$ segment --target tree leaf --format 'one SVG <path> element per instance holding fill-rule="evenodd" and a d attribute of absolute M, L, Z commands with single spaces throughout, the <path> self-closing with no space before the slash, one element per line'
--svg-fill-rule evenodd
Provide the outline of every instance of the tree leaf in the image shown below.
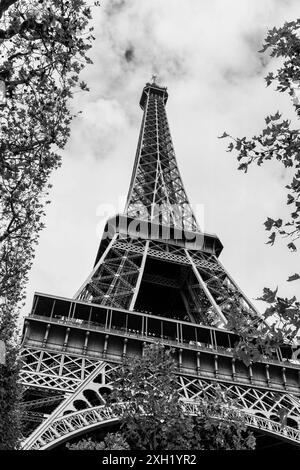
<path fill-rule="evenodd" d="M 225 132 L 220 136 L 217 137 L 221 139 L 222 138 L 230 137 L 229 136 L 229 134 L 228 134 Z"/>
<path fill-rule="evenodd" d="M 274 220 L 268 217 L 266 221 L 264 223 L 265 226 L 267 231 L 271 230 L 271 228 L 272 228 L 274 224 Z"/>
<path fill-rule="evenodd" d="M 260 300 L 264 301 L 268 303 L 272 303 L 276 300 L 276 296 L 278 291 L 278 287 L 273 291 L 269 288 L 264 288 L 263 291 L 263 295 L 259 298 L 256 300 Z"/>
<path fill-rule="evenodd" d="M 271 246 L 273 246 L 275 241 L 276 235 L 275 231 L 274 233 L 273 231 L 272 233 L 269 237 L 269 241 L 265 243 L 267 244 L 271 244 Z"/>
<path fill-rule="evenodd" d="M 294 275 L 290 276 L 287 280 L 288 282 L 300 279 L 300 275 L 296 273 Z"/>
<path fill-rule="evenodd" d="M 292 242 L 287 245 L 287 246 L 292 252 L 296 252 L 297 250 L 297 249 L 294 243 Z"/>

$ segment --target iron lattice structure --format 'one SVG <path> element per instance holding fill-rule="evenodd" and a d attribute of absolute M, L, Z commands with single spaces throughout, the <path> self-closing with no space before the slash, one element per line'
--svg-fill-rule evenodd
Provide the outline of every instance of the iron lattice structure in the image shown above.
<path fill-rule="evenodd" d="M 223 247 L 218 237 L 201 231 L 188 200 L 177 165 L 165 109 L 168 96 L 167 90 L 153 82 L 144 87 L 140 103 L 143 110 L 143 117 L 131 181 L 124 213 L 108 220 L 99 248 L 93 269 L 72 300 L 36 293 L 31 314 L 25 319 L 22 354 L 24 363 L 20 380 L 26 388 L 25 412 L 27 435 L 23 445 L 23 449 L 51 449 L 81 434 L 108 424 L 117 423 L 120 418 L 112 408 L 107 407 L 104 396 L 112 386 L 110 373 L 126 357 L 142 354 L 145 344 L 159 340 L 175 349 L 178 365 L 178 385 L 185 411 L 192 414 L 196 412 L 198 402 L 204 394 L 214 397 L 216 383 L 236 404 L 231 413 L 239 413 L 250 427 L 300 446 L 300 368 L 298 364 L 298 352 L 286 347 L 279 348 L 274 357 L 247 366 L 234 358 L 233 347 L 239 337 L 227 328 L 228 318 L 234 310 L 258 328 L 261 321 L 259 313 L 218 260 Z M 278 421 L 283 412 L 285 419 L 284 425 Z"/>
<path fill-rule="evenodd" d="M 128 216 L 139 219 L 152 221 L 186 230 L 199 231 L 197 223 L 186 194 L 179 171 L 176 160 L 165 108 L 168 96 L 166 88 L 161 88 L 153 84 L 144 88 L 140 104 L 144 111 L 133 172 L 126 205 L 125 212 Z"/>

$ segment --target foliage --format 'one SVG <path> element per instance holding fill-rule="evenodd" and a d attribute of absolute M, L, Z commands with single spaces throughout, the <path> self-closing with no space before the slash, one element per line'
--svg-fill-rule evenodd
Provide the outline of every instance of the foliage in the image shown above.
<path fill-rule="evenodd" d="M 138 450 L 225 449 L 254 448 L 255 440 L 252 434 L 247 431 L 241 419 L 236 416 L 232 419 L 232 410 L 235 404 L 230 401 L 216 387 L 214 397 L 204 395 L 199 399 L 196 416 L 187 415 L 178 388 L 178 380 L 176 376 L 176 363 L 172 356 L 172 351 L 165 349 L 159 345 L 145 347 L 143 357 L 134 357 L 126 360 L 121 367 L 115 371 L 114 382 L 114 389 L 110 397 L 110 401 L 119 411 L 122 416 L 121 433 L 132 449 Z"/>
<path fill-rule="evenodd" d="M 136 449 L 165 449 L 168 445 L 168 450 L 184 448 L 185 443 L 192 438 L 190 419 L 186 418 L 182 409 L 179 405 L 179 393 L 177 389 L 176 377 L 174 373 L 175 364 L 169 352 L 165 352 L 162 348 L 154 349 L 147 349 L 143 357 L 136 356 L 125 361 L 121 368 L 117 370 L 114 377 L 114 390 L 111 397 L 112 401 L 126 403 L 125 410 L 121 406 L 122 421 L 121 430 L 128 443 Z"/>
<path fill-rule="evenodd" d="M 281 319 L 277 314 L 276 300 L 274 298 L 274 304 L 269 307 L 261 318 L 259 317 L 255 319 L 245 315 L 236 305 L 233 305 L 227 317 L 228 321 L 227 328 L 238 333 L 239 339 L 234 346 L 233 354 L 236 358 L 243 361 L 248 367 L 252 362 L 256 362 L 269 357 L 276 358 L 276 350 L 285 343 L 292 344 L 292 340 L 294 335 L 295 325 L 295 316 L 290 322 L 285 314 Z M 277 317 L 277 321 L 273 321 L 274 313 Z M 267 319 L 272 319 L 268 323 Z M 299 325 L 300 328 L 300 321 L 297 320 Z"/>
<path fill-rule="evenodd" d="M 234 410 L 234 402 L 230 402 L 223 392 L 216 387 L 214 400 L 207 398 L 202 401 L 199 409 L 198 416 L 192 418 L 193 428 L 194 435 L 191 442 L 191 450 L 254 450 L 256 446 L 256 441 L 254 435 L 248 431 L 238 410 Z"/>
<path fill-rule="evenodd" d="M 79 74 L 86 63 L 92 63 L 86 54 L 94 38 L 89 23 L 91 16 L 91 10 L 83 0 L 30 0 L 25 1 L 7 0 L 0 0 L 0 123 L 1 127 L 0 144 L 1 155 L 0 170 L 0 304 L 1 311 L 0 328 L 0 339 L 5 341 L 8 349 L 16 347 L 15 338 L 18 309 L 24 298 L 28 273 L 32 263 L 39 232 L 43 227 L 44 207 L 48 191 L 50 187 L 48 182 L 51 172 L 59 166 L 61 157 L 58 152 L 65 146 L 70 133 L 70 123 L 74 116 L 68 108 L 68 103 L 75 90 L 87 89 L 86 83 L 79 82 Z M 14 351 L 6 367 L 2 370 L 0 381 L 4 388 L 9 385 L 3 373 L 13 378 L 17 363 L 11 360 L 16 356 Z M 7 419 L 1 422 L 0 442 L 5 442 L 6 436 L 3 431 L 13 425 L 7 401 L 5 405 Z M 0 399 L 0 409 L 4 410 L 4 401 Z M 10 394 L 7 388 L 2 398 Z M 11 398 L 16 395 L 12 392 Z"/>
<path fill-rule="evenodd" d="M 2 244 L 0 255 L 1 265 L 1 294 L 3 303 L 22 301 L 28 271 L 31 265 L 37 235 L 43 226 L 42 220 L 44 201 L 48 188 L 48 181 L 51 171 L 60 165 L 60 156 L 56 151 L 63 148 L 70 134 L 70 123 L 73 116 L 68 108 L 68 101 L 72 96 L 72 91 L 75 87 L 84 86 L 78 82 L 78 75 L 86 62 L 91 62 L 86 55 L 93 37 L 90 31 L 86 32 L 88 22 L 91 17 L 90 11 L 82 0 L 73 0 L 66 2 L 55 0 L 35 0 L 28 2 L 9 2 L 12 6 L 7 10 L 2 10 L 8 2 L 1 2 L 0 17 L 1 58 L 0 67 L 0 76 L 6 88 L 5 103 L 0 107 L 1 129 L 0 197 L 1 206 L 0 240 Z"/>
<path fill-rule="evenodd" d="M 13 314 L 6 310 L 6 315 L 1 314 L 0 321 L 0 331 L 2 340 L 4 340 L 6 348 L 5 355 L 5 360 L 4 364 L 0 364 L 0 450 L 8 449 L 15 449 L 19 447 L 21 436 L 21 423 L 20 406 L 21 388 L 17 381 L 21 364 L 18 358 L 18 351 L 16 339 L 12 333 L 14 330 L 14 323 Z"/>
<path fill-rule="evenodd" d="M 291 212 L 286 220 L 283 218 L 275 219 L 268 217 L 264 224 L 266 230 L 270 233 L 267 244 L 274 245 L 277 235 L 288 239 L 287 246 L 292 253 L 297 251 L 297 241 L 300 237 L 300 130 L 291 126 L 290 120 L 284 119 L 279 111 L 275 113 L 268 115 L 265 119 L 265 127 L 259 135 L 255 135 L 251 138 L 235 138 L 224 132 L 221 138 L 229 138 L 228 152 L 237 152 L 238 169 L 247 173 L 249 166 L 255 163 L 259 166 L 270 160 L 276 160 L 286 168 L 292 176 L 291 180 L 286 187 L 288 191 L 286 203 Z M 263 348 L 268 352 L 281 343 L 294 341 L 300 326 L 300 304 L 295 297 L 288 299 L 277 296 L 277 289 L 264 288 L 263 295 L 257 300 L 262 300 L 269 305 L 264 315 L 264 320 L 270 323 L 262 322 L 254 340 L 247 338 L 247 330 L 246 325 L 239 325 L 236 331 L 244 331 L 244 335 L 239 345 L 239 352 L 243 351 L 249 358 L 252 354 L 257 360 Z M 262 54 L 269 50 L 271 57 L 284 60 L 282 64 L 275 73 L 271 72 L 265 77 L 267 87 L 274 83 L 278 92 L 287 93 L 292 97 L 296 117 L 300 117 L 300 106 L 297 94 L 300 84 L 300 40 L 299 36 L 300 24 L 300 19 L 290 22 L 286 22 L 282 27 L 269 30 L 261 51 Z M 300 274 L 296 273 L 288 277 L 288 282 L 300 280 Z M 250 326 L 248 333 L 251 338 L 251 327 Z"/>
<path fill-rule="evenodd" d="M 292 168 L 292 179 L 288 185 L 287 204 L 290 209 L 290 216 L 288 220 L 267 218 L 265 225 L 266 230 L 272 231 L 268 243 L 273 245 L 278 234 L 288 238 L 288 248 L 292 251 L 296 251 L 295 241 L 300 237 L 300 146 L 300 130 L 291 128 L 291 123 L 288 119 L 284 119 L 278 110 L 277 112 L 266 117 L 265 122 L 266 126 L 260 134 L 249 139 L 245 138 L 234 138 L 225 132 L 220 138 L 229 137 L 231 141 L 228 147 L 228 152 L 237 151 L 237 159 L 240 163 L 238 169 L 247 172 L 250 165 L 254 162 L 259 166 L 269 160 L 277 160 L 286 168 Z M 284 59 L 282 67 L 278 68 L 277 73 L 269 73 L 265 79 L 268 86 L 274 83 L 278 92 L 287 92 L 293 99 L 293 105 L 298 117 L 300 113 L 300 106 L 295 91 L 299 90 L 300 80 L 300 40 L 298 36 L 300 25 L 300 18 L 295 21 L 287 23 L 282 27 L 269 30 L 261 52 L 265 53 L 269 49 L 271 57 Z M 288 280 L 299 279 L 299 276 Z"/>
<path fill-rule="evenodd" d="M 83 439 L 73 444 L 67 444 L 67 448 L 70 450 L 130 450 L 129 446 L 123 437 L 120 433 L 108 433 L 105 437 L 103 441 L 99 442 L 92 440 L 92 438 Z"/>

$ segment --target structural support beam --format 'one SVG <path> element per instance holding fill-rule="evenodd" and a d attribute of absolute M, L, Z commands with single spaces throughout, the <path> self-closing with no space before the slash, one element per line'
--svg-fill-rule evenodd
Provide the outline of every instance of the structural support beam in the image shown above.
<path fill-rule="evenodd" d="M 215 301 L 202 278 L 193 260 L 188 251 L 189 250 L 185 250 L 185 252 L 187 256 L 190 261 L 193 271 L 199 283 L 206 295 L 215 311 L 224 325 L 226 325 L 227 321 L 221 310 Z"/>
<path fill-rule="evenodd" d="M 92 279 L 94 275 L 97 271 L 111 249 L 118 236 L 117 232 L 112 238 L 106 249 L 100 258 L 90 274 L 75 294 L 73 298 L 75 299 L 79 299 L 81 294 Z"/>
<path fill-rule="evenodd" d="M 129 308 L 130 311 L 134 310 L 134 308 L 139 291 L 141 283 L 147 257 L 149 246 L 150 241 L 148 239 L 145 244 L 144 251 L 141 264 L 139 271 L 138 277 L 135 288 L 131 301 Z"/>

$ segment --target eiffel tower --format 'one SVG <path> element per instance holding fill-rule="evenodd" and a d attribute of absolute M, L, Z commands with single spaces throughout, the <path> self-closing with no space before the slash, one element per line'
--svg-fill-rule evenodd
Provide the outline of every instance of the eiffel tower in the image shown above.
<path fill-rule="evenodd" d="M 107 220 L 93 269 L 73 299 L 35 293 L 31 314 L 25 318 L 22 343 L 23 368 L 21 374 L 21 381 L 25 388 L 26 434 L 22 449 L 53 449 L 83 434 L 117 424 L 119 417 L 112 408 L 106 405 L 105 396 L 112 388 L 111 374 L 124 358 L 142 354 L 146 345 L 159 341 L 175 350 L 178 374 L 178 386 L 187 413 L 193 413 L 193 408 L 204 393 L 214 399 L 215 383 L 234 400 L 246 424 L 263 439 L 295 446 L 300 446 L 300 366 L 297 357 L 298 352 L 287 346 L 277 349 L 273 357 L 246 365 L 234 357 L 233 348 L 239 336 L 227 327 L 228 317 L 235 306 L 251 322 L 261 322 L 259 313 L 222 265 L 219 258 L 223 245 L 216 235 L 201 231 L 188 200 L 177 165 L 166 113 L 167 89 L 157 84 L 154 76 L 152 82 L 145 85 L 140 100 L 143 115 L 130 186 L 124 212 Z"/>

